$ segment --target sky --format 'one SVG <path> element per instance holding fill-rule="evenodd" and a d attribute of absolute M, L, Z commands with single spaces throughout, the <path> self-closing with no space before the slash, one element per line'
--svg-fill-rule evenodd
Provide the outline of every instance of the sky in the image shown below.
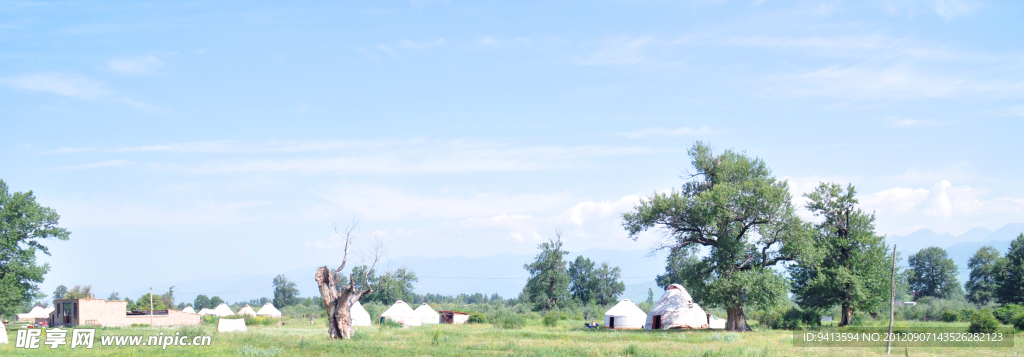
<path fill-rule="evenodd" d="M 85 2 L 0 2 L 0 178 L 14 191 L 33 191 L 41 204 L 55 209 L 71 233 L 69 242 L 49 241 L 51 270 L 40 289 L 48 293 L 57 285 L 91 284 L 101 294 L 179 281 L 249 274 L 274 274 L 301 267 L 340 264 L 342 247 L 333 225 L 359 220 L 353 260 L 358 262 L 376 236 L 388 246 L 388 258 L 526 254 L 561 230 L 568 249 L 648 249 L 662 234 L 655 229 L 631 241 L 621 227 L 621 216 L 646 195 L 679 187 L 690 169 L 686 151 L 697 140 L 764 159 L 777 177 L 788 180 L 796 204 L 822 180 L 856 185 L 862 208 L 876 213 L 879 234 L 905 235 L 922 228 L 958 235 L 978 226 L 992 230 L 1024 220 L 1024 164 L 1020 137 L 1024 130 L 1024 3 L 1017 1 L 916 0 L 898 1 L 415 1 L 395 2 Z"/>

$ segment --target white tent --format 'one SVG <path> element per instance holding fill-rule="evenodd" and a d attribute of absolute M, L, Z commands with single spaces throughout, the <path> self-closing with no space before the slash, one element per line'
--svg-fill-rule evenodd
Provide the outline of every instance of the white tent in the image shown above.
<path fill-rule="evenodd" d="M 277 309 L 269 302 L 262 307 L 260 309 L 256 314 L 257 316 L 261 316 L 274 317 L 278 318 L 282 317 L 282 313 Z"/>
<path fill-rule="evenodd" d="M 239 331 L 243 332 L 247 331 L 244 319 L 219 319 L 218 324 L 217 331 L 222 333 L 225 332 L 232 332 Z"/>
<path fill-rule="evenodd" d="M 725 329 L 727 320 L 723 319 L 717 317 L 712 314 L 709 314 L 708 317 L 709 328 L 712 329 Z"/>
<path fill-rule="evenodd" d="M 647 314 L 628 299 L 624 299 L 607 311 L 604 315 L 604 325 L 606 328 L 619 329 L 642 329 L 645 323 Z"/>
<path fill-rule="evenodd" d="M 6 326 L 2 323 L 0 323 L 0 344 L 5 344 L 9 343 L 8 336 L 6 329 Z"/>
<path fill-rule="evenodd" d="M 214 311 L 214 310 L 207 308 L 202 308 L 198 313 L 198 314 L 203 315 L 216 315 L 216 313 Z"/>
<path fill-rule="evenodd" d="M 421 315 L 422 319 L 422 324 L 438 324 L 440 319 L 440 315 L 427 304 L 425 302 L 413 311 Z"/>
<path fill-rule="evenodd" d="M 194 309 L 190 306 L 186 306 L 181 310 L 182 312 L 191 313 L 196 313 Z"/>
<path fill-rule="evenodd" d="M 213 310 L 213 315 L 216 316 L 222 317 L 227 316 L 233 316 L 236 314 L 224 303 L 223 303 L 219 305 Z"/>
<path fill-rule="evenodd" d="M 684 287 L 678 284 L 672 284 L 666 290 L 664 295 L 652 308 L 650 312 L 646 315 L 645 329 L 704 329 L 708 328 L 708 316 L 704 310 L 694 302 L 690 294 L 686 291 Z"/>
<path fill-rule="evenodd" d="M 28 313 L 22 314 L 16 314 L 17 321 L 27 321 L 34 322 L 35 319 L 48 318 L 50 313 L 55 310 L 53 307 L 49 307 L 45 308 L 38 306 L 34 306 Z"/>
<path fill-rule="evenodd" d="M 421 315 L 417 313 L 403 301 L 399 300 L 384 312 L 380 316 L 382 322 L 385 318 L 400 323 L 403 327 L 416 326 L 421 326 L 423 320 Z"/>
<path fill-rule="evenodd" d="M 352 320 L 352 326 L 371 326 L 371 317 L 370 315 L 357 300 L 350 308 L 350 312 Z"/>
<path fill-rule="evenodd" d="M 247 304 L 237 312 L 237 315 L 242 316 L 256 316 L 256 312 Z"/>

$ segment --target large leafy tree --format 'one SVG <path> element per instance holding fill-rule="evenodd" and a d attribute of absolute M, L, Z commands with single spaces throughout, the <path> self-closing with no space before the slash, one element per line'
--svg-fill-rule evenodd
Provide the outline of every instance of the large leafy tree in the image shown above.
<path fill-rule="evenodd" d="M 594 262 L 579 255 L 568 267 L 568 274 L 570 278 L 570 284 L 569 288 L 572 298 L 585 303 L 593 302 L 604 305 L 613 302 L 625 289 L 624 283 L 620 281 L 621 277 L 621 270 L 617 267 L 611 267 L 607 262 L 603 262 L 599 267 L 595 268 Z"/>
<path fill-rule="evenodd" d="M 993 247 L 989 246 L 984 246 L 975 253 L 968 262 L 968 267 L 970 271 L 969 281 L 965 284 L 967 295 L 967 300 L 978 305 L 986 305 L 990 302 L 995 300 L 995 296 L 997 285 L 997 276 L 999 273 L 999 268 L 1001 256 L 1000 252 Z"/>
<path fill-rule="evenodd" d="M 274 296 L 272 302 L 274 306 L 284 308 L 282 307 L 298 304 L 300 299 L 298 298 L 299 291 L 295 282 L 289 281 L 283 274 L 275 277 L 272 282 L 274 289 Z"/>
<path fill-rule="evenodd" d="M 1012 242 L 1008 251 L 1000 266 L 997 283 L 996 298 L 1000 303 L 1007 304 L 1024 304 L 1024 233 L 1022 233 Z"/>
<path fill-rule="evenodd" d="M 821 183 L 814 191 L 805 195 L 809 200 L 807 207 L 814 215 L 822 218 L 821 222 L 814 225 L 814 254 L 804 254 L 799 263 L 789 267 L 797 302 L 805 309 L 824 310 L 837 306 L 841 307 L 840 327 L 848 325 L 852 322 L 854 310 L 872 310 L 881 306 L 887 299 L 890 286 L 888 262 L 893 258 L 886 247 L 884 238 L 875 234 L 875 216 L 864 212 L 857 207 L 856 190 L 851 184 L 844 190 L 840 185 L 833 183 Z"/>
<path fill-rule="evenodd" d="M 354 276 L 367 276 L 364 282 L 356 281 L 354 285 L 358 290 L 364 286 L 372 286 L 375 290 L 371 293 L 364 295 L 363 300 L 370 302 L 378 302 L 386 305 L 390 305 L 399 300 L 410 302 L 414 300 L 415 296 L 413 283 L 417 282 L 418 278 L 414 272 L 407 268 L 400 268 L 381 276 L 375 276 L 372 271 L 368 270 L 368 266 L 356 266 L 352 272 Z"/>
<path fill-rule="evenodd" d="M 637 239 L 640 232 L 655 227 L 666 229 L 668 238 L 660 248 L 687 249 L 703 246 L 709 250 L 693 268 L 697 275 L 684 278 L 698 303 L 725 308 L 728 315 L 726 329 L 732 331 L 751 331 L 744 316 L 744 306 L 767 308 L 784 303 L 789 289 L 788 279 L 771 267 L 779 263 L 792 260 L 810 245 L 809 230 L 794 212 L 787 183 L 776 179 L 763 161 L 731 150 L 715 155 L 708 145 L 698 142 L 688 152 L 695 171 L 680 189 L 665 193 L 656 193 L 644 199 L 629 213 L 623 215 L 623 225 L 633 240 Z"/>
<path fill-rule="evenodd" d="M 49 270 L 49 264 L 38 265 L 36 261 L 36 253 L 50 254 L 47 247 L 42 244 L 43 239 L 54 238 L 60 240 L 67 240 L 71 232 L 58 226 L 59 215 L 52 209 L 38 204 L 32 192 L 9 192 L 8 187 L 4 181 L 0 180 L 0 315 L 13 316 L 24 303 L 43 297 L 36 284 L 43 282 L 43 277 Z"/>
<path fill-rule="evenodd" d="M 909 257 L 908 261 L 911 271 L 908 282 L 915 298 L 926 297 L 934 297 L 947 299 L 962 296 L 963 292 L 961 287 L 956 278 L 958 267 L 945 250 L 938 247 L 928 247 Z"/>
<path fill-rule="evenodd" d="M 205 308 L 211 308 L 211 309 L 216 307 L 216 305 L 212 305 L 209 297 L 205 295 L 200 294 L 195 298 L 193 303 L 193 307 L 197 312 Z"/>
<path fill-rule="evenodd" d="M 560 232 L 556 232 L 556 238 L 537 245 L 541 251 L 536 257 L 533 263 L 525 264 L 524 268 L 529 272 L 530 276 L 521 295 L 521 299 L 530 302 L 537 310 L 548 310 L 558 308 L 569 300 L 569 277 L 564 256 L 569 253 L 562 249 L 563 244 Z"/>

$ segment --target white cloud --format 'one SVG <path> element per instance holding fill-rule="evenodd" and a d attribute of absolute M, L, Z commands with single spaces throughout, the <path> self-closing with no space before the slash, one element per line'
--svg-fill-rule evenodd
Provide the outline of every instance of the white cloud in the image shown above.
<path fill-rule="evenodd" d="M 780 76 L 770 80 L 765 94 L 769 96 L 794 96 L 798 97 L 817 96 L 833 96 L 845 98 L 869 98 L 873 99 L 908 98 L 948 98 L 977 95 L 1017 96 L 1024 92 L 1024 82 L 1013 79 L 982 79 L 949 75 L 941 72 L 935 73 L 924 72 L 914 66 L 900 65 L 881 66 L 869 65 L 841 66 L 836 65 L 795 75 Z"/>
<path fill-rule="evenodd" d="M 511 195 L 496 193 L 467 193 L 447 192 L 432 196 L 412 194 L 400 189 L 381 186 L 344 184 L 331 189 L 315 192 L 320 197 L 331 203 L 331 207 L 321 208 L 329 211 L 340 210 L 369 220 L 382 221 L 391 221 L 407 219 L 463 219 L 480 218 L 505 214 L 517 215 L 521 212 L 544 212 L 563 205 L 567 198 L 565 194 L 529 194 Z"/>
<path fill-rule="evenodd" d="M 689 127 L 684 127 L 672 129 L 664 128 L 653 128 L 618 134 L 630 138 L 639 138 L 651 136 L 684 136 L 707 135 L 707 134 L 718 133 L 707 126 L 703 126 L 696 129 Z"/>
<path fill-rule="evenodd" d="M 234 224 L 268 219 L 253 213 L 250 209 L 267 204 L 267 202 L 257 201 L 226 202 L 222 201 L 204 201 L 182 202 L 171 208 L 150 202 L 128 202 L 107 198 L 98 198 L 84 201 L 66 201 L 54 203 L 54 208 L 61 213 L 61 222 L 72 230 L 84 228 L 164 227 L 205 225 L 214 226 Z"/>
<path fill-rule="evenodd" d="M 893 15 L 898 15 L 905 14 L 913 16 L 921 12 L 932 12 L 939 16 L 949 20 L 970 15 L 980 6 L 980 1 L 964 0 L 886 0 L 886 8 L 889 13 Z"/>
<path fill-rule="evenodd" d="M 164 62 L 154 56 L 141 56 L 134 58 L 113 58 L 108 63 L 108 68 L 117 72 L 125 74 L 131 74 L 135 75 L 139 74 L 150 73 L 163 66 Z"/>
<path fill-rule="evenodd" d="M 1024 199 L 1008 197 L 983 198 L 988 194 L 987 190 L 968 186 L 955 186 L 946 179 L 934 184 L 930 189 L 898 187 L 862 196 L 860 200 L 865 210 L 877 212 L 879 231 L 883 233 L 904 235 L 922 227 L 926 227 L 941 233 L 959 234 L 976 227 L 984 227 L 997 230 L 1008 222 L 1024 222 Z"/>
<path fill-rule="evenodd" d="M 400 45 L 404 48 L 423 49 L 427 49 L 443 45 L 445 43 L 445 39 L 441 38 L 434 41 L 420 42 L 416 42 L 408 40 L 403 40 Z"/>
<path fill-rule="evenodd" d="M 95 81 L 82 76 L 57 73 L 41 73 L 39 74 L 24 75 L 3 80 L 2 83 L 12 87 L 30 90 L 47 92 L 82 99 L 99 99 L 107 96 L 113 93 L 101 82 Z"/>
<path fill-rule="evenodd" d="M 898 117 L 894 116 L 887 117 L 887 122 L 892 126 L 900 128 L 921 127 L 930 127 L 948 125 L 949 123 L 945 122 L 941 122 L 932 120 L 922 119 L 914 119 Z"/>

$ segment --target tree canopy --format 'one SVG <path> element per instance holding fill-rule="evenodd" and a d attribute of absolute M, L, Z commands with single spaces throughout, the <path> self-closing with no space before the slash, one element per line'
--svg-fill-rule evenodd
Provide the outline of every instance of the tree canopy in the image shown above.
<path fill-rule="evenodd" d="M 995 300 L 995 294 L 998 286 L 997 281 L 1001 256 L 1000 252 L 993 247 L 989 246 L 984 246 L 973 255 L 968 262 L 968 267 L 970 271 L 969 281 L 965 284 L 967 295 L 967 301 L 981 305 L 986 305 L 990 302 Z"/>
<path fill-rule="evenodd" d="M 776 179 L 763 161 L 731 150 L 715 155 L 710 147 L 698 141 L 688 152 L 695 170 L 681 188 L 667 193 L 655 193 L 645 198 L 631 212 L 623 214 L 623 226 L 634 241 L 640 232 L 656 227 L 666 229 L 668 238 L 660 248 L 690 248 L 700 246 L 707 247 L 708 251 L 693 268 L 697 275 L 685 279 L 698 303 L 728 309 L 727 329 L 733 331 L 749 331 L 743 311 L 744 306 L 769 307 L 784 303 L 790 286 L 785 277 L 770 267 L 780 262 L 792 260 L 810 245 L 808 227 L 795 215 L 787 182 Z"/>
<path fill-rule="evenodd" d="M 938 247 L 928 247 L 909 257 L 908 261 L 911 270 L 908 282 L 915 298 L 930 297 L 949 299 L 963 294 L 962 288 L 956 278 L 958 267 L 945 250 Z"/>
<path fill-rule="evenodd" d="M 277 276 L 273 279 L 274 293 L 272 304 L 277 307 L 282 307 L 298 304 L 300 300 L 298 296 L 299 292 L 296 283 L 289 281 L 283 274 Z"/>
<path fill-rule="evenodd" d="M 1024 233 L 1021 233 L 1016 239 L 1012 241 L 1009 249 L 1000 267 L 997 277 L 998 287 L 996 290 L 996 299 L 1003 304 L 1024 304 Z"/>
<path fill-rule="evenodd" d="M 568 267 L 568 274 L 570 278 L 569 290 L 572 298 L 584 303 L 594 302 L 603 305 L 615 302 L 617 297 L 625 290 L 625 285 L 620 280 L 621 273 L 619 268 L 609 266 L 607 262 L 603 262 L 599 268 L 595 268 L 595 263 L 588 258 L 579 256 Z"/>
<path fill-rule="evenodd" d="M 10 193 L 6 183 L 0 179 L 0 315 L 13 316 L 23 304 L 44 296 L 39 291 L 37 284 L 42 282 L 49 269 L 49 264 L 38 265 L 36 261 L 36 253 L 50 254 L 48 248 L 42 244 L 42 240 L 52 238 L 66 241 L 71 233 L 67 230 L 58 226 L 59 216 L 53 209 L 37 204 L 32 191 Z"/>
<path fill-rule="evenodd" d="M 814 249 L 801 257 L 800 264 L 794 264 L 789 269 L 794 285 L 793 289 L 798 304 L 803 308 L 821 311 L 840 305 L 842 314 L 839 326 L 851 324 L 854 310 L 865 311 L 874 310 L 888 300 L 890 284 L 888 263 L 892 258 L 886 247 L 884 238 L 875 234 L 875 216 L 864 212 L 857 207 L 856 190 L 851 184 L 844 190 L 840 185 L 833 183 L 821 183 L 814 191 L 805 195 L 809 200 L 807 207 L 814 215 L 823 218 L 820 223 L 814 225 Z"/>
<path fill-rule="evenodd" d="M 564 256 L 569 253 L 562 249 L 563 244 L 560 232 L 556 232 L 556 238 L 537 245 L 540 250 L 533 263 L 525 264 L 524 268 L 529 272 L 530 276 L 521 294 L 521 299 L 532 304 L 535 309 L 542 310 L 548 310 L 558 308 L 569 300 L 569 277 Z"/>

